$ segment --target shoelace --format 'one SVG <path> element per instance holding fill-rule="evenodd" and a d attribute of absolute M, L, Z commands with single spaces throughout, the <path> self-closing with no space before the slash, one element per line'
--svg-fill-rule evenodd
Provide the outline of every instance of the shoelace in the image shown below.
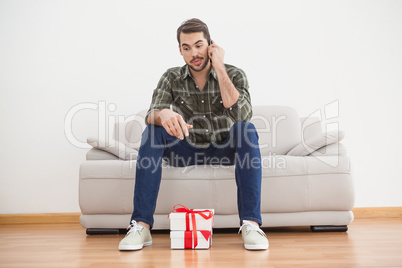
<path fill-rule="evenodd" d="M 266 237 L 266 235 L 257 225 L 253 224 L 249 221 L 247 220 L 243 220 L 243 224 L 240 228 L 238 233 L 240 233 L 244 227 L 247 232 L 253 230 L 257 231 L 257 232 Z"/>
<path fill-rule="evenodd" d="M 141 231 L 144 227 L 137 224 L 138 223 L 134 220 L 132 220 L 130 225 L 128 226 L 127 230 L 128 230 L 127 234 L 131 232 L 134 232 L 138 230 L 139 231 Z"/>

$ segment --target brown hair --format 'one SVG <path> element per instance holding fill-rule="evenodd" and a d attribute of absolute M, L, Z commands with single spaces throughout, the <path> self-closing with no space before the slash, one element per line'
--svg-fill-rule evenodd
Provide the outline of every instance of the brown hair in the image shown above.
<path fill-rule="evenodd" d="M 200 20 L 196 18 L 194 18 L 186 21 L 182 23 L 180 27 L 177 30 L 177 39 L 180 46 L 180 33 L 186 33 L 203 32 L 204 36 L 204 37 L 208 42 L 209 44 L 210 40 L 210 36 L 208 28 L 206 24 Z"/>

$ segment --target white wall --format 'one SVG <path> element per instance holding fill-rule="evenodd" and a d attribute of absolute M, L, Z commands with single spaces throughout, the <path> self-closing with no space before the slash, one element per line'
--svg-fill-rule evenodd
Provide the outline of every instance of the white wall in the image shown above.
<path fill-rule="evenodd" d="M 214 41 L 226 49 L 226 62 L 239 66 L 247 72 L 251 87 L 253 105 L 269 104 L 293 106 L 303 116 L 307 116 L 335 101 L 339 103 L 339 127 L 347 133 L 344 141 L 352 161 L 357 195 L 356 206 L 402 206 L 400 163 L 402 116 L 401 99 L 398 93 L 402 88 L 402 1 L 214 1 L 43 1 L 24 1 L 0 0 L 0 110 L 1 125 L 0 138 L 1 147 L 0 170 L 0 213 L 24 213 L 79 212 L 78 199 L 78 170 L 87 150 L 74 147 L 64 135 L 64 121 L 69 109 L 81 103 L 97 103 L 115 104 L 116 111 L 106 110 L 106 117 L 128 116 L 148 107 L 152 92 L 162 74 L 167 68 L 183 64 L 175 38 L 176 29 L 183 20 L 198 16 L 208 24 Z M 97 133 L 98 110 L 87 110 L 76 113 L 72 125 L 74 135 L 83 142 L 89 136 Z"/>

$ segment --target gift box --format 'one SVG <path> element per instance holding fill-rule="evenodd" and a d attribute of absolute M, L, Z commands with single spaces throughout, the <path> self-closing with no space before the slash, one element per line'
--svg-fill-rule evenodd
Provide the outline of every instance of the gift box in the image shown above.
<path fill-rule="evenodd" d="M 193 222 L 192 217 L 195 217 L 195 224 L 197 230 L 212 230 L 213 226 L 213 219 L 214 209 L 193 209 L 188 211 L 182 211 L 176 212 L 174 211 L 169 214 L 170 224 L 170 231 L 176 231 L 193 230 Z M 209 216 L 211 212 L 212 216 L 210 218 Z M 207 218 L 203 217 L 207 214 Z"/>
<path fill-rule="evenodd" d="M 195 240 L 193 235 L 193 231 L 172 231 L 170 232 L 171 244 L 171 249 L 207 249 L 211 247 L 212 243 L 212 231 L 208 231 L 204 230 L 202 231 L 196 231 L 197 237 L 197 245 L 195 245 Z"/>
<path fill-rule="evenodd" d="M 173 207 L 173 211 L 169 214 L 171 235 L 171 249 L 206 249 L 210 247 L 212 242 L 212 231 L 214 219 L 213 220 L 214 209 L 190 209 L 180 204 Z"/>

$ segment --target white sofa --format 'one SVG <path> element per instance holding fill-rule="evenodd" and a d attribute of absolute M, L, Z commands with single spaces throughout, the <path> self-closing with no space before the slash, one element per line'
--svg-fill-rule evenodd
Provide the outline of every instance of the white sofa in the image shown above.
<path fill-rule="evenodd" d="M 291 226 L 311 226 L 313 231 L 347 231 L 347 225 L 353 221 L 354 191 L 349 160 L 344 145 L 338 142 L 343 136 L 343 132 L 323 133 L 321 123 L 318 118 L 300 118 L 293 108 L 282 106 L 254 106 L 252 122 L 258 130 L 261 153 L 263 161 L 261 210 L 263 221 L 262 227 Z M 116 123 L 114 137 L 119 142 L 115 144 L 90 138 L 87 142 L 95 147 L 87 152 L 86 160 L 80 165 L 79 180 L 79 202 L 82 213 L 79 221 L 89 234 L 101 232 L 116 232 L 127 227 L 132 213 L 136 157 L 145 123 L 144 119 L 146 111 L 142 111 L 130 120 Z M 215 219 L 214 228 L 237 228 L 239 224 L 234 166 L 205 166 L 173 167 L 163 164 L 162 180 L 155 215 L 154 229 L 169 229 L 168 215 L 175 204 L 182 204 L 190 208 L 215 208 Z"/>

